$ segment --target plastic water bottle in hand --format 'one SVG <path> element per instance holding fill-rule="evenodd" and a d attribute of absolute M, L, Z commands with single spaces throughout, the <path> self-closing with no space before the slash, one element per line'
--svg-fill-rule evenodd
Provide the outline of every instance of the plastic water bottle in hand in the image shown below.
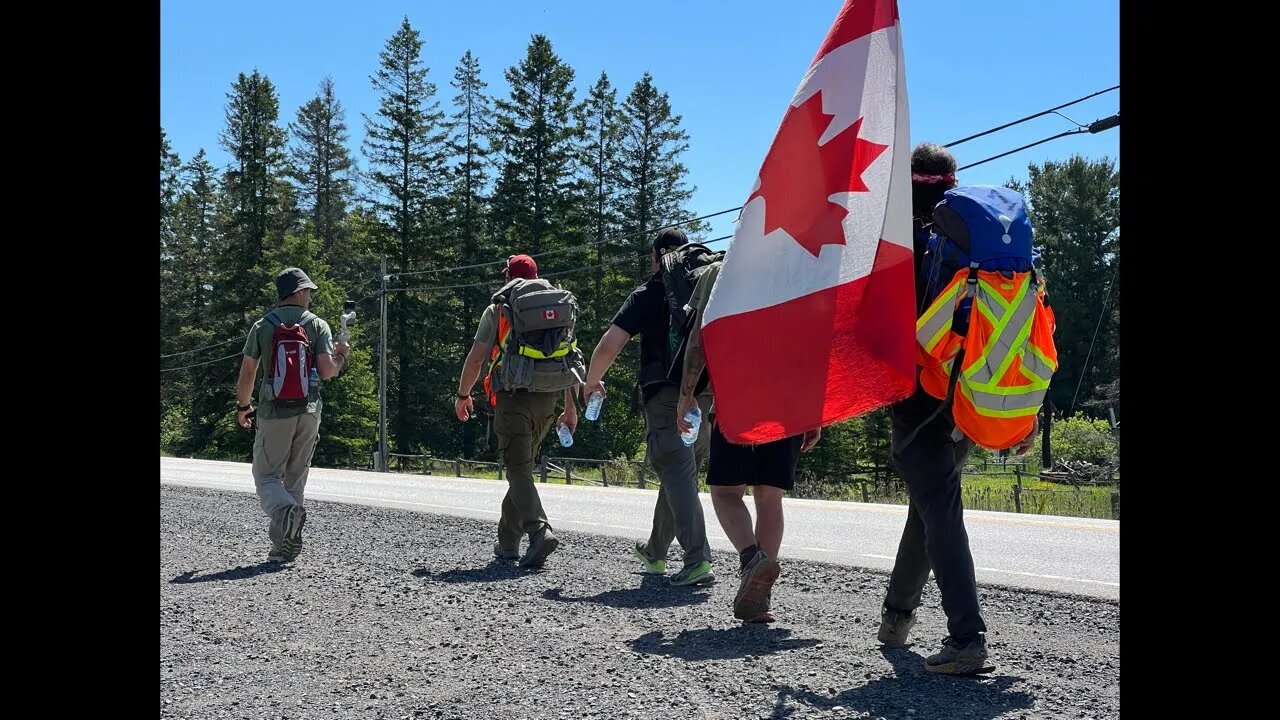
<path fill-rule="evenodd" d="M 585 411 L 585 418 L 589 421 L 594 421 L 598 420 L 604 399 L 603 393 L 597 391 L 590 394 Z"/>
<path fill-rule="evenodd" d="M 560 424 L 557 429 L 557 433 L 559 438 L 560 444 L 564 447 L 570 447 L 573 443 L 572 433 L 566 424 Z"/>
<path fill-rule="evenodd" d="M 693 446 L 698 438 L 700 428 L 701 418 L 700 408 L 696 405 L 684 414 L 684 420 L 692 426 L 688 432 L 680 432 L 681 441 L 687 446 Z"/>

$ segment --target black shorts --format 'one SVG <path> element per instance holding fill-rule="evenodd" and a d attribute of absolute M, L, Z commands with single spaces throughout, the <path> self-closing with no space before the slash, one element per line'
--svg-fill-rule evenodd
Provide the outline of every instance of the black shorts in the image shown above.
<path fill-rule="evenodd" d="M 795 473 L 803 442 L 803 434 L 760 445 L 740 445 L 729 442 L 721 432 L 717 423 L 713 429 L 710 441 L 707 483 L 712 486 L 767 485 L 789 491 L 794 489 Z"/>

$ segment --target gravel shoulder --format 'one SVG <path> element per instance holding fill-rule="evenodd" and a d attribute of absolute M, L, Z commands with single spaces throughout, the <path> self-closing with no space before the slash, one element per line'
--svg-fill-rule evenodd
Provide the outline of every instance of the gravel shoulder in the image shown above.
<path fill-rule="evenodd" d="M 162 718 L 760 718 L 1103 718 L 1119 716 L 1119 603 L 981 585 L 994 673 L 978 678 L 935 677 L 923 671 L 923 657 L 936 651 L 946 629 L 935 585 L 928 586 L 910 647 L 883 651 L 875 638 L 886 573 L 782 558 L 783 574 L 774 591 L 775 625 L 744 625 L 733 619 L 730 606 L 736 586 L 736 556 L 715 553 L 719 584 L 702 589 L 672 588 L 662 579 L 641 575 L 625 541 L 557 529 L 562 544 L 540 573 L 492 560 L 493 522 L 310 500 L 303 555 L 292 566 L 266 566 L 265 520 L 251 494 L 161 485 L 160 494 L 160 697 Z"/>

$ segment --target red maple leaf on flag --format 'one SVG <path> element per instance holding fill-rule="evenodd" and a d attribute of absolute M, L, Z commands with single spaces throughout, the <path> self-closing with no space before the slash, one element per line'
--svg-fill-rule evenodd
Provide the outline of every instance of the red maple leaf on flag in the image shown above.
<path fill-rule="evenodd" d="M 800 105 L 791 108 L 784 119 L 759 174 L 761 185 L 746 201 L 762 195 L 766 200 L 764 235 L 782 227 L 800 245 L 817 258 L 822 246 L 828 244 L 846 244 L 842 223 L 848 209 L 827 200 L 830 195 L 846 191 L 869 192 L 861 177 L 863 172 L 888 146 L 868 141 L 858 137 L 863 117 L 819 147 L 818 141 L 834 117 L 822 112 L 820 90 Z"/>

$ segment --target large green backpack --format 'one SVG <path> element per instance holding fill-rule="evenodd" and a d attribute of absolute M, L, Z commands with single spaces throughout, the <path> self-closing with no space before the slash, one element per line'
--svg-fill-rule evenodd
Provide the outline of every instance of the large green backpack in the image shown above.
<path fill-rule="evenodd" d="M 585 364 L 574 333 L 578 310 L 576 300 L 571 292 L 553 286 L 544 279 L 513 279 L 492 296 L 492 300 L 511 327 L 501 349 L 499 365 L 495 370 L 494 390 L 506 391 L 521 389 L 536 392 L 560 391 L 585 381 Z"/>

